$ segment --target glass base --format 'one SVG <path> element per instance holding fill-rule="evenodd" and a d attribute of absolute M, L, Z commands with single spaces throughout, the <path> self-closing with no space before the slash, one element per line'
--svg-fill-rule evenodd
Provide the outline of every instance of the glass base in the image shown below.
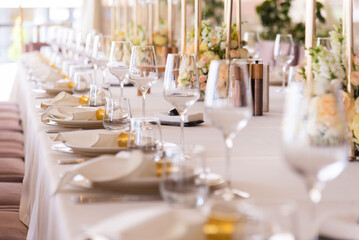
<path fill-rule="evenodd" d="M 223 199 L 229 201 L 235 199 L 245 199 L 250 198 L 250 194 L 246 192 L 236 189 L 225 187 L 227 188 L 220 189 L 215 191 L 214 194 L 215 196 Z"/>

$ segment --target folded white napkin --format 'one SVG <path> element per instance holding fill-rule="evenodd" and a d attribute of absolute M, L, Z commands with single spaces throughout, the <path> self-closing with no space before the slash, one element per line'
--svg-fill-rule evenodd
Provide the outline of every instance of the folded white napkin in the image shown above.
<path fill-rule="evenodd" d="M 68 87 L 70 90 L 69 83 L 72 82 L 70 79 L 61 79 L 54 82 L 54 88 L 63 88 L 67 89 Z"/>
<path fill-rule="evenodd" d="M 88 180 L 92 183 L 101 185 L 118 183 L 122 181 L 128 181 L 129 179 L 153 176 L 155 176 L 155 162 L 147 160 L 145 162 L 142 152 L 138 151 L 131 152 L 120 152 L 115 156 L 105 155 L 95 158 L 73 167 L 68 171 L 64 175 L 61 179 L 55 192 L 55 194 L 62 190 L 64 186 L 68 184 L 75 176 L 80 175 Z"/>
<path fill-rule="evenodd" d="M 66 145 L 70 145 L 82 147 L 118 147 L 118 137 L 120 133 L 116 133 L 105 130 L 87 130 L 83 131 L 78 131 L 64 132 L 56 135 L 53 140 L 56 141 L 61 141 L 65 143 Z"/>
<path fill-rule="evenodd" d="M 46 108 L 51 105 L 71 106 L 76 106 L 80 105 L 80 98 L 68 93 L 64 92 L 61 92 L 53 98 L 51 99 L 49 99 L 41 103 L 41 107 L 44 108 Z"/>
<path fill-rule="evenodd" d="M 202 226 L 205 218 L 196 210 L 188 210 L 182 209 L 178 210 L 162 205 L 161 206 L 149 207 L 135 210 L 119 214 L 115 216 L 102 221 L 91 228 L 86 230 L 88 236 L 83 236 L 76 239 L 86 239 L 86 237 L 99 236 L 103 236 L 112 239 L 116 239 L 137 240 L 141 239 L 152 240 L 187 240 L 191 239 L 202 240 L 206 239 L 202 231 Z"/>
<path fill-rule="evenodd" d="M 169 116 L 168 114 L 164 113 L 156 113 L 155 116 L 159 118 L 161 122 L 168 122 L 179 123 L 180 121 L 180 116 Z M 185 123 L 196 121 L 204 120 L 203 119 L 203 113 L 196 113 L 194 114 L 190 114 L 186 115 L 185 119 Z"/>
<path fill-rule="evenodd" d="M 46 109 L 46 110 L 41 116 L 41 121 L 44 122 L 48 122 L 53 119 L 70 120 L 97 120 L 97 116 L 96 115 L 98 108 L 92 108 L 86 107 L 88 108 L 62 107 L 58 107 L 54 106 Z"/>

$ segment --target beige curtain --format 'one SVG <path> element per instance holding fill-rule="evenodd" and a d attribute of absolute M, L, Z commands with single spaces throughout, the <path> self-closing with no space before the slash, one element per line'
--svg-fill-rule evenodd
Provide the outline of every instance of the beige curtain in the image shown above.
<path fill-rule="evenodd" d="M 101 0 L 83 0 L 82 4 L 81 15 L 81 31 L 85 32 L 89 32 L 93 29 L 97 31 L 98 32 L 102 32 L 101 25 Z"/>

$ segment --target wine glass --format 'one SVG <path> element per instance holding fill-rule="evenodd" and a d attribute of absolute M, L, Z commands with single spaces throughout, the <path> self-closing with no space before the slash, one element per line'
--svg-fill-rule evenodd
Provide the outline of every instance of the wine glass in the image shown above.
<path fill-rule="evenodd" d="M 142 117 L 145 117 L 145 104 L 146 94 L 148 90 L 151 86 L 157 82 L 158 78 L 158 71 L 157 67 L 155 51 L 153 46 L 134 46 L 132 49 L 129 71 L 129 78 L 131 82 L 137 87 L 142 94 Z"/>
<path fill-rule="evenodd" d="M 281 65 L 282 69 L 283 76 L 282 81 L 282 88 L 278 91 L 282 92 L 285 92 L 286 72 L 286 69 L 289 64 L 293 61 L 294 57 L 294 45 L 293 41 L 292 36 L 291 34 L 277 34 L 276 36 L 274 48 L 274 59 Z"/>
<path fill-rule="evenodd" d="M 139 118 L 131 118 L 130 128 L 130 132 L 129 136 L 132 136 L 128 140 L 128 148 L 131 150 L 139 150 L 143 152 L 147 156 L 152 158 L 156 161 L 159 161 L 162 157 L 163 153 L 163 149 L 162 134 L 159 119 L 150 117 L 141 117 Z"/>
<path fill-rule="evenodd" d="M 111 45 L 109 63 L 108 61 L 109 70 L 119 81 L 121 85 L 121 97 L 123 97 L 124 80 L 128 74 L 131 56 L 131 42 L 127 41 L 112 41 Z"/>
<path fill-rule="evenodd" d="M 104 69 L 109 60 L 110 48 L 110 44 L 112 40 L 112 36 L 108 35 L 105 36 L 101 34 L 99 34 L 94 37 L 92 54 L 92 58 L 94 61 L 94 66 L 96 70 L 99 69 L 103 72 Z"/>
<path fill-rule="evenodd" d="M 303 87 L 301 83 L 292 83 L 288 91 L 286 100 L 283 127 L 283 151 L 285 160 L 290 167 L 304 179 L 308 192 L 309 197 L 315 208 L 315 204 L 320 202 L 321 198 L 321 193 L 324 187 L 325 183 L 337 177 L 344 169 L 347 163 L 348 139 L 349 134 L 346 128 L 347 124 L 345 117 L 344 108 L 341 101 L 338 97 L 338 89 L 332 88 L 324 94 L 315 96 L 310 96 L 304 94 Z M 310 225 L 315 229 L 309 229 L 306 231 L 311 236 L 301 237 L 298 239 L 312 239 L 316 232 L 315 225 L 315 216 L 312 216 L 313 224 Z M 315 209 L 310 212 L 315 215 Z"/>
<path fill-rule="evenodd" d="M 259 41 L 259 34 L 256 32 L 245 32 L 244 34 L 244 38 L 243 38 L 246 43 L 244 47 L 246 49 L 247 49 L 249 57 L 255 59 L 259 57 L 260 50 Z"/>
<path fill-rule="evenodd" d="M 222 133 L 225 141 L 226 149 L 226 159 L 225 163 L 226 173 L 226 186 L 224 189 L 216 191 L 216 194 L 221 196 L 224 199 L 229 200 L 239 196 L 247 198 L 250 194 L 232 188 L 231 183 L 230 165 L 231 161 L 230 157 L 234 139 L 237 133 L 246 126 L 252 115 L 252 105 L 251 94 L 247 64 L 239 62 L 231 62 L 228 60 L 213 60 L 210 65 L 205 96 L 205 113 L 210 123 L 220 130 Z"/>
<path fill-rule="evenodd" d="M 185 115 L 190 107 L 199 99 L 200 93 L 197 69 L 196 65 L 195 56 L 190 54 L 169 54 L 167 58 L 166 69 L 164 79 L 164 89 L 163 93 L 166 100 L 172 104 L 177 110 L 180 116 L 181 132 L 181 146 L 184 147 L 184 127 Z"/>
<path fill-rule="evenodd" d="M 317 46 L 322 46 L 328 50 L 331 51 L 332 47 L 331 40 L 331 38 L 327 37 L 318 37 L 317 40 Z"/>

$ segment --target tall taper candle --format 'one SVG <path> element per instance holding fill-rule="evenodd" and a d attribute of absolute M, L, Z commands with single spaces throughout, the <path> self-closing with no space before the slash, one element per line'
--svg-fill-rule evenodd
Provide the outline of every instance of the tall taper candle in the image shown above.
<path fill-rule="evenodd" d="M 183 55 L 186 51 L 186 12 L 187 0 L 182 0 L 181 3 L 181 51 Z"/>
<path fill-rule="evenodd" d="M 225 19 L 226 23 L 227 33 L 226 50 L 225 58 L 228 59 L 229 59 L 230 55 L 231 37 L 231 33 L 232 19 L 233 1 L 234 0 L 227 0 L 227 18 Z"/>
<path fill-rule="evenodd" d="M 154 26 L 153 25 L 153 7 L 152 3 L 148 3 L 147 6 L 148 4 L 148 15 L 147 13 L 148 19 L 148 41 L 149 45 L 152 45 L 153 43 L 153 30 Z"/>
<path fill-rule="evenodd" d="M 306 0 L 306 16 L 305 37 L 305 47 L 308 49 L 313 47 L 314 45 L 315 29 L 315 18 L 316 4 L 316 0 Z M 313 78 L 312 71 L 312 59 L 310 55 L 308 50 L 306 50 L 306 57 L 307 61 L 306 72 L 307 79 L 310 93 L 311 95 Z"/>
<path fill-rule="evenodd" d="M 194 42 L 195 46 L 195 55 L 197 59 L 198 61 L 199 59 L 199 48 L 200 40 L 201 22 L 202 17 L 201 14 L 202 0 L 195 0 L 195 37 Z"/>
<path fill-rule="evenodd" d="M 156 0 L 155 2 L 155 6 L 154 21 L 154 28 L 157 32 L 159 30 L 160 14 L 160 0 Z"/>
<path fill-rule="evenodd" d="M 238 43 L 240 47 L 241 41 L 241 0 L 237 0 L 236 3 L 237 3 L 236 16 L 236 29 L 238 33 Z"/>
<path fill-rule="evenodd" d="M 173 0 L 168 0 L 168 40 L 169 44 L 168 42 L 169 47 L 172 47 L 173 43 L 173 23 L 172 25 L 173 17 Z"/>
<path fill-rule="evenodd" d="M 346 17 L 347 12 L 346 7 L 347 1 L 345 0 L 343 0 L 342 18 L 342 29 L 343 35 L 345 35 L 347 31 L 346 28 L 346 23 L 347 21 L 346 22 L 347 15 Z"/>
<path fill-rule="evenodd" d="M 128 1 L 126 0 L 123 1 L 124 18 L 123 25 L 124 23 L 124 32 L 127 33 L 128 31 Z"/>
<path fill-rule="evenodd" d="M 344 35 L 346 39 L 346 57 L 347 77 L 348 82 L 347 85 L 347 89 L 350 94 L 353 94 L 352 90 L 351 81 L 351 74 L 353 70 L 353 64 L 352 60 L 353 52 L 353 0 L 344 0 L 345 4 L 346 14 L 345 20 L 346 20 L 345 26 L 346 30 L 346 34 L 344 34 Z"/>
<path fill-rule="evenodd" d="M 138 33 L 138 29 L 136 28 L 138 28 L 137 24 L 138 26 L 137 17 L 137 0 L 134 0 L 133 11 L 133 21 L 134 27 L 133 25 L 134 29 L 134 36 L 137 37 Z"/>

